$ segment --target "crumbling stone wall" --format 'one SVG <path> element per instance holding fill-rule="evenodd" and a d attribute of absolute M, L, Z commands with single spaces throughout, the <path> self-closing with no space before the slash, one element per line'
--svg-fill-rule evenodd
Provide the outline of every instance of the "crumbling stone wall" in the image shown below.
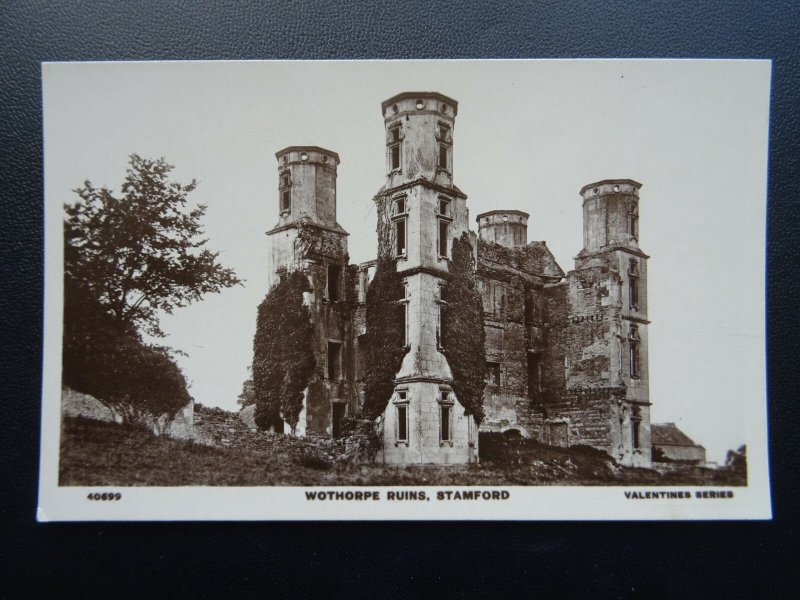
<path fill-rule="evenodd" d="M 545 443 L 562 442 L 562 431 L 566 431 L 569 445 L 588 445 L 606 450 L 614 459 L 629 465 L 649 466 L 649 406 L 640 404 L 628 385 L 626 336 L 628 325 L 623 318 L 624 283 L 612 255 L 600 255 L 578 261 L 582 268 L 571 271 L 564 282 L 546 287 L 545 295 L 548 312 L 547 340 L 543 370 L 543 385 L 547 392 L 542 395 L 541 414 L 538 421 L 529 428 Z M 637 428 L 639 448 L 633 448 L 633 428 Z"/>
<path fill-rule="evenodd" d="M 242 448 L 253 453 L 269 449 L 288 454 L 298 464 L 313 463 L 315 467 L 322 468 L 344 467 L 354 464 L 374 461 L 376 452 L 367 434 L 355 433 L 335 439 L 326 436 L 308 435 L 300 437 L 264 432 L 250 427 L 235 414 L 218 408 L 201 407 L 195 414 L 194 441 L 211 446 Z"/>
<path fill-rule="evenodd" d="M 542 241 L 534 241 L 525 246 L 512 248 L 478 239 L 478 253 L 480 264 L 487 268 L 497 271 L 543 276 L 557 280 L 563 277 L 564 273 L 547 247 L 546 243 Z"/>
<path fill-rule="evenodd" d="M 307 298 L 314 325 L 314 351 L 317 367 L 306 391 L 303 435 L 329 435 L 333 433 L 333 403 L 346 403 L 345 415 L 355 413 L 359 407 L 359 394 L 354 382 L 356 357 L 354 343 L 352 315 L 356 306 L 357 290 L 357 272 L 354 266 L 347 264 L 347 254 L 343 252 L 343 242 L 335 236 L 323 232 L 320 243 L 316 243 L 308 250 L 306 271 L 311 283 L 311 291 Z M 339 288 L 340 296 L 334 300 L 327 297 L 328 267 L 332 264 L 341 267 Z M 328 351 L 329 342 L 341 343 L 339 371 L 334 379 L 329 378 Z"/>
<path fill-rule="evenodd" d="M 619 278 L 604 264 L 568 273 L 568 302 L 569 310 L 565 346 L 566 364 L 569 374 L 566 388 L 570 391 L 591 387 L 612 387 L 621 385 L 620 368 L 620 341 L 621 327 L 620 323 Z"/>
<path fill-rule="evenodd" d="M 646 464 L 646 460 L 634 454 L 630 441 L 634 406 L 626 399 L 624 341 L 626 330 L 622 318 L 625 284 L 613 256 L 584 257 L 579 262 L 580 268 L 570 272 L 562 282 L 563 273 L 544 244 L 536 242 L 520 248 L 508 248 L 478 239 L 478 286 L 484 300 L 484 321 L 487 361 L 501 363 L 500 386 L 490 379 L 485 389 L 483 430 L 507 431 L 512 428 L 545 443 L 557 445 L 588 445 L 607 450 L 616 460 Z M 331 402 L 340 400 L 348 403 L 348 414 L 355 414 L 361 403 L 356 340 L 367 329 L 363 305 L 359 303 L 361 278 L 358 267 L 350 265 L 343 271 L 343 299 L 338 302 L 325 301 L 326 261 L 342 250 L 333 235 L 329 240 L 302 246 L 313 290 L 309 300 L 317 327 L 318 372 L 307 390 L 306 435 L 331 435 Z M 342 340 L 342 381 L 329 381 L 325 372 L 328 339 Z M 539 390 L 529 388 L 528 354 L 536 354 L 540 367 Z M 643 415 L 640 444 L 649 446 L 649 412 L 645 406 L 636 414 Z M 383 424 L 391 428 L 391 414 Z M 418 320 L 412 313 L 410 326 Z"/>
<path fill-rule="evenodd" d="M 568 324 L 570 320 L 570 312 L 567 300 L 568 285 L 565 281 L 545 286 L 543 292 L 546 310 L 546 316 L 544 327 L 547 343 L 542 362 L 542 383 L 543 391 L 541 403 L 545 405 L 560 402 L 566 388 L 566 381 L 565 360 L 567 351 L 568 333 Z"/>
<path fill-rule="evenodd" d="M 550 350 L 550 304 L 556 302 L 546 287 L 564 275 L 543 242 L 534 242 L 523 247 L 510 248 L 482 240 L 478 240 L 478 282 L 484 301 L 484 321 L 487 361 L 501 364 L 499 385 L 490 377 L 485 390 L 484 401 L 486 416 L 482 429 L 500 431 L 515 429 L 526 435 L 538 437 L 542 427 L 540 406 L 543 394 L 553 386 L 553 358 Z M 538 362 L 539 378 L 529 378 L 529 357 Z M 557 380 L 558 398 L 563 388 L 563 361 L 562 357 L 561 380 Z M 565 300 L 562 295 L 559 306 L 564 306 Z"/>
<path fill-rule="evenodd" d="M 545 444 L 551 442 L 546 438 L 554 423 L 563 422 L 567 423 L 568 437 L 568 445 L 587 445 L 610 451 L 612 440 L 610 423 L 614 415 L 613 404 L 605 397 L 600 397 L 565 395 L 561 403 L 547 405 L 547 415 L 542 421 L 542 440 Z"/>
<path fill-rule="evenodd" d="M 546 287 L 545 295 L 548 317 L 546 325 L 547 345 L 543 367 L 543 387 L 547 392 L 542 394 L 540 422 L 533 428 L 544 443 L 553 443 L 556 434 L 559 446 L 564 431 L 568 445 L 589 445 L 611 451 L 614 437 L 614 398 L 624 394 L 619 375 L 618 341 L 619 319 L 618 282 L 606 264 L 595 262 L 588 268 L 570 272 L 566 281 Z"/>

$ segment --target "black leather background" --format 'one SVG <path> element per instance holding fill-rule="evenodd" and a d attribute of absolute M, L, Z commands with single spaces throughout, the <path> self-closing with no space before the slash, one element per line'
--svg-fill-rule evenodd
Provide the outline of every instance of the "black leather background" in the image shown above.
<path fill-rule="evenodd" d="M 800 12 L 794 2 L 586 1 L 582 2 L 392 1 L 363 4 L 350 0 L 246 2 L 7 1 L 0 3 L 0 105 L 1 281 L 0 442 L 3 596 L 125 595 L 138 588 L 156 595 L 218 597 L 246 589 L 259 595 L 409 597 L 421 592 L 471 596 L 479 589 L 497 596 L 542 597 L 560 589 L 575 597 L 723 597 L 743 594 L 773 597 L 796 577 L 798 552 L 795 544 L 798 447 L 798 285 L 800 121 Z M 42 160 L 39 62 L 53 60 L 327 58 L 399 58 L 403 57 L 750 57 L 774 59 L 768 233 L 769 402 L 774 509 L 774 523 L 575 524 L 541 523 L 469 524 L 277 524 L 253 523 L 36 525 L 42 297 Z"/>

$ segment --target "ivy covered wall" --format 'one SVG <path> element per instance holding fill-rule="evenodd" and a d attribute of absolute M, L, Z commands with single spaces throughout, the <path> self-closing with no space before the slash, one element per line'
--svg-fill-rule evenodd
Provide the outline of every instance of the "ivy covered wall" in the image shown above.
<path fill-rule="evenodd" d="M 474 253 L 467 232 L 459 238 L 453 240 L 451 259 L 445 285 L 443 289 L 442 340 L 443 352 L 451 368 L 453 377 L 453 388 L 460 403 L 464 406 L 466 413 L 472 415 L 476 424 L 480 424 L 484 417 L 483 402 L 483 391 L 486 384 L 486 374 L 485 334 L 483 324 L 483 302 L 476 285 Z"/>
<path fill-rule="evenodd" d="M 294 429 L 303 406 L 303 392 L 314 372 L 316 363 L 312 349 L 313 329 L 309 308 L 303 304 L 303 293 L 310 290 L 306 274 L 300 270 L 288 273 L 284 270 L 278 273 L 279 279 L 258 308 L 256 333 L 254 338 L 253 387 L 256 407 L 254 417 L 257 426 L 261 429 L 275 428 L 280 431 L 283 419 Z"/>
<path fill-rule="evenodd" d="M 396 272 L 395 260 L 384 257 L 378 263 L 374 277 L 369 286 L 366 297 L 367 347 L 366 373 L 364 378 L 365 398 L 362 410 L 364 417 L 372 419 L 377 418 L 384 410 L 393 392 L 394 386 L 393 381 L 409 348 L 404 346 L 404 336 L 402 312 L 403 308 L 399 302 L 403 296 L 402 276 Z"/>

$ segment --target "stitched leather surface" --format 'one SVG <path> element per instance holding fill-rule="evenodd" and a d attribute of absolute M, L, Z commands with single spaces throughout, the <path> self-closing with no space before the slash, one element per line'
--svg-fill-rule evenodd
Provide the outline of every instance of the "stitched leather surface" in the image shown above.
<path fill-rule="evenodd" d="M 262 591 L 308 591 L 313 583 L 329 594 L 366 592 L 373 596 L 409 595 L 413 585 L 442 585 L 451 596 L 456 585 L 529 596 L 566 583 L 573 593 L 619 597 L 640 593 L 651 598 L 665 594 L 691 596 L 756 587 L 765 595 L 773 593 L 771 571 L 795 572 L 797 551 L 788 541 L 797 531 L 791 507 L 797 494 L 798 420 L 798 244 L 800 61 L 798 6 L 794 3 L 653 1 L 637 3 L 597 2 L 383 2 L 364 4 L 350 0 L 307 2 L 56 2 L 40 0 L 5 2 L 0 6 L 0 124 L 2 215 L 0 220 L 3 342 L 0 449 L 3 464 L 2 499 L 5 581 L 38 596 L 62 592 L 72 583 L 86 591 L 109 595 L 135 583 L 163 593 L 193 589 L 209 595 L 228 593 L 240 586 Z M 39 62 L 53 60 L 325 58 L 403 58 L 408 57 L 745 57 L 774 59 L 768 225 L 770 423 L 775 525 L 641 525 L 557 524 L 429 526 L 407 524 L 297 525 L 247 524 L 38 526 L 34 523 L 38 462 L 42 297 L 42 161 Z M 387 578 L 374 580 L 388 566 Z"/>

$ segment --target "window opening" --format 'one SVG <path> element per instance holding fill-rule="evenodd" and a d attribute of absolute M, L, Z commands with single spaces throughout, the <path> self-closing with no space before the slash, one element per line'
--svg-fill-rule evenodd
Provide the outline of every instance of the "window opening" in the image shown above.
<path fill-rule="evenodd" d="M 435 299 L 436 319 L 436 339 L 437 347 L 442 348 L 443 332 L 443 315 L 446 303 L 443 298 L 443 291 L 444 286 L 440 284 L 437 290 L 437 294 Z"/>
<path fill-rule="evenodd" d="M 327 299 L 332 302 L 340 301 L 341 268 L 339 265 L 329 264 L 327 270 Z"/>
<path fill-rule="evenodd" d="M 400 133 L 401 131 L 399 124 L 390 128 L 390 143 L 391 169 L 394 170 L 399 169 L 401 161 L 400 159 L 401 141 Z"/>
<path fill-rule="evenodd" d="M 449 223 L 443 220 L 439 220 L 439 256 L 443 258 L 447 258 L 448 254 L 448 239 Z"/>
<path fill-rule="evenodd" d="M 499 387 L 501 383 L 501 372 L 500 363 L 496 362 L 486 362 L 487 372 L 487 382 L 491 384 Z"/>
<path fill-rule="evenodd" d="M 640 339 L 637 326 L 631 325 L 628 339 L 629 343 L 629 369 L 631 378 L 638 378 L 640 375 L 640 360 L 639 351 Z"/>
<path fill-rule="evenodd" d="M 506 288 L 502 283 L 496 282 L 492 282 L 488 284 L 489 295 L 488 293 L 490 303 L 488 312 L 489 312 L 495 317 L 502 317 L 506 311 Z"/>
<path fill-rule="evenodd" d="M 527 374 L 529 398 L 535 398 L 541 391 L 541 355 L 537 353 L 528 353 L 527 358 Z"/>
<path fill-rule="evenodd" d="M 639 268 L 638 261 L 631 259 L 629 263 L 628 277 L 629 279 L 629 304 L 632 309 L 637 309 L 639 302 Z"/>
<path fill-rule="evenodd" d="M 397 440 L 401 442 L 408 442 L 408 409 L 407 405 L 397 405 L 396 409 L 397 411 Z M 402 399 L 405 399 L 405 394 L 403 393 Z"/>
<path fill-rule="evenodd" d="M 342 344 L 339 342 L 328 341 L 327 358 L 327 371 L 328 379 L 334 381 L 341 379 L 341 352 Z"/>
<path fill-rule="evenodd" d="M 639 232 L 639 228 L 638 223 L 639 217 L 632 208 L 628 216 L 628 232 L 631 238 L 638 241 Z"/>
<path fill-rule="evenodd" d="M 342 426 L 346 411 L 347 404 L 340 402 L 334 402 L 332 405 L 332 437 L 337 438 L 341 437 L 343 435 Z"/>
<path fill-rule="evenodd" d="M 403 297 L 400 302 L 399 311 L 401 323 L 402 331 L 403 346 L 406 347 L 409 345 L 408 316 L 409 307 L 408 294 L 408 288 L 407 284 L 404 284 L 403 289 Z"/>
<path fill-rule="evenodd" d="M 405 256 L 406 252 L 406 220 L 404 219 L 398 219 L 395 224 L 396 244 L 396 256 L 399 257 Z"/>
<path fill-rule="evenodd" d="M 632 448 L 636 449 L 640 449 L 640 432 L 641 416 L 639 407 L 634 407 L 633 412 L 631 419 Z"/>
<path fill-rule="evenodd" d="M 285 172 L 280 175 L 279 183 L 280 197 L 280 211 L 282 212 L 291 210 L 291 184 L 289 172 Z"/>
<path fill-rule="evenodd" d="M 438 153 L 437 165 L 439 169 L 449 170 L 449 157 L 450 139 L 449 141 L 450 127 L 445 123 L 437 122 L 437 127 Z"/>
<path fill-rule="evenodd" d="M 451 423 L 451 413 L 452 407 L 443 405 L 441 407 L 441 426 L 440 435 L 443 442 L 451 441 L 450 427 Z M 442 392 L 442 400 L 447 402 L 448 392 Z"/>

